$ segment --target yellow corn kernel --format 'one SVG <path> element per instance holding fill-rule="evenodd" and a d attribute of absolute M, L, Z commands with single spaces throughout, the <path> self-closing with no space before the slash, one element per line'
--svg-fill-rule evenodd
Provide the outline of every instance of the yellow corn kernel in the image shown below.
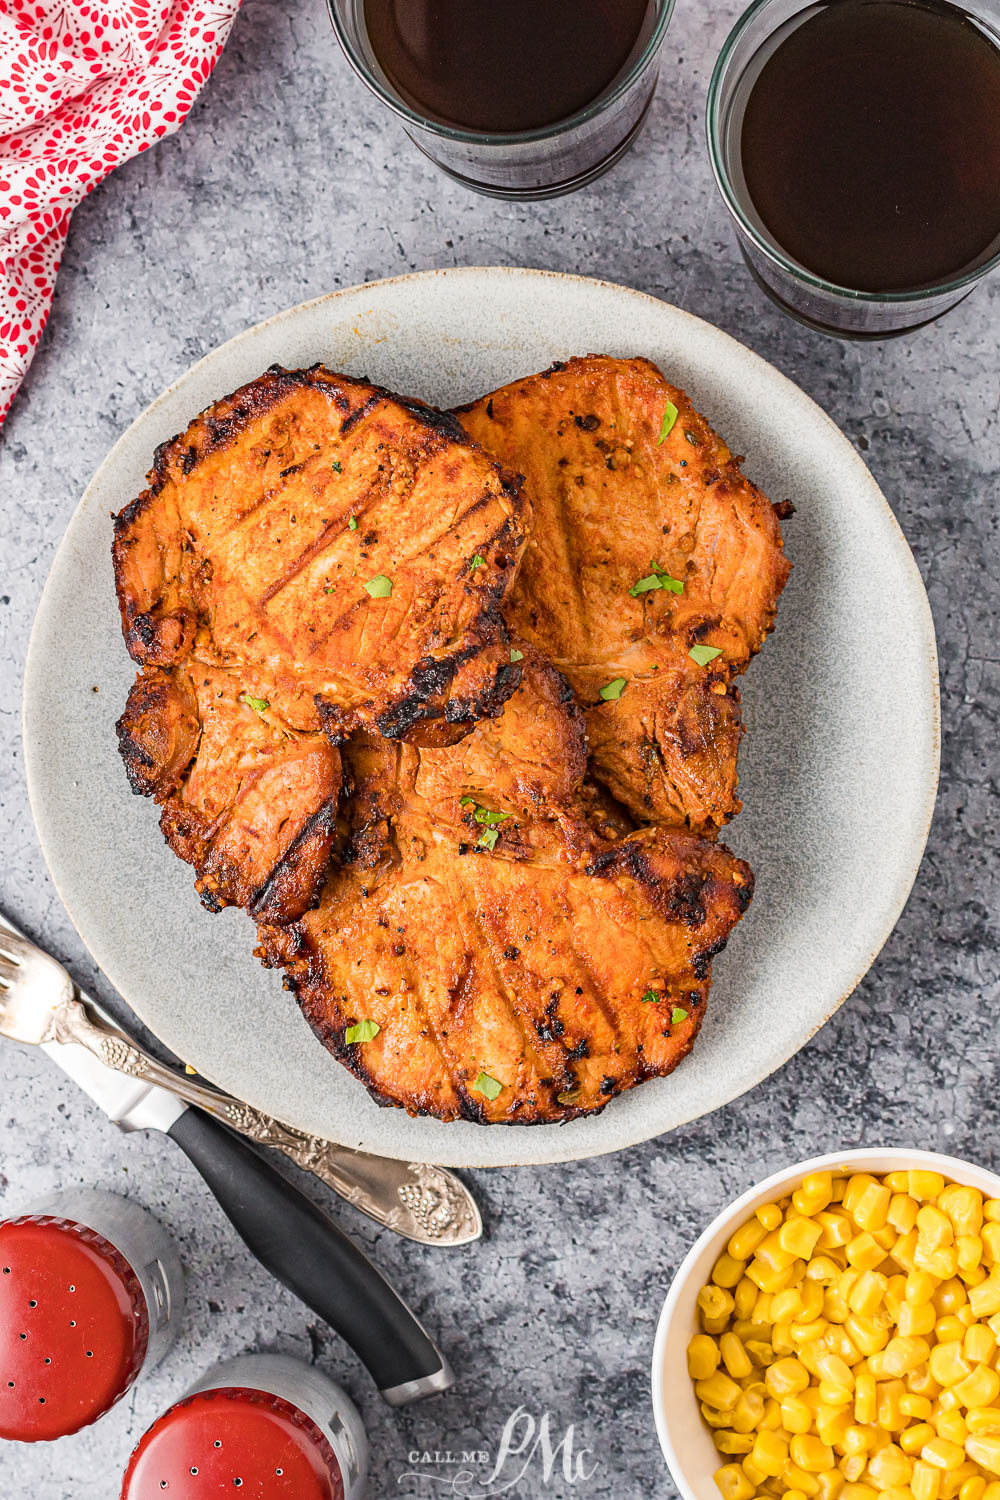
<path fill-rule="evenodd" d="M 805 1491 L 799 1490 L 789 1490 L 785 1489 L 783 1493 L 783 1500 L 808 1500 Z"/>
<path fill-rule="evenodd" d="M 779 1403 L 775 1399 L 769 1398 L 765 1400 L 765 1409 L 758 1425 L 759 1431 L 780 1431 L 782 1426 Z"/>
<path fill-rule="evenodd" d="M 764 1377 L 769 1393 L 779 1401 L 789 1395 L 797 1394 L 806 1389 L 810 1383 L 808 1372 L 799 1360 L 792 1358 L 783 1358 L 770 1366 Z"/>
<path fill-rule="evenodd" d="M 771 1341 L 775 1354 L 781 1356 L 788 1355 L 794 1352 L 795 1348 L 791 1335 L 792 1324 L 788 1322 L 775 1323 L 772 1329 Z"/>
<path fill-rule="evenodd" d="M 925 1338 L 916 1336 L 898 1336 L 891 1339 L 887 1345 L 881 1359 L 882 1369 L 885 1374 L 891 1377 L 901 1377 L 909 1374 L 928 1361 L 931 1353 L 931 1347 Z"/>
<path fill-rule="evenodd" d="M 761 1369 L 765 1368 L 774 1361 L 775 1356 L 772 1345 L 767 1341 L 755 1339 L 747 1339 L 744 1346 L 754 1365 Z"/>
<path fill-rule="evenodd" d="M 910 1169 L 908 1173 L 908 1193 L 922 1203 L 934 1202 L 943 1191 L 945 1186 L 945 1180 L 942 1175 L 935 1172 L 918 1169 Z"/>
<path fill-rule="evenodd" d="M 966 1440 L 965 1451 L 971 1459 L 992 1474 L 1000 1474 L 1000 1437 L 983 1435 L 973 1435 Z"/>
<path fill-rule="evenodd" d="M 846 1457 L 864 1455 L 874 1446 L 874 1432 L 869 1425 L 852 1424 L 846 1428 L 840 1444 Z"/>
<path fill-rule="evenodd" d="M 868 1372 L 864 1371 L 856 1375 L 854 1412 L 856 1423 L 860 1425 L 872 1424 L 875 1420 L 877 1407 L 875 1378 Z"/>
<path fill-rule="evenodd" d="M 699 1405 L 702 1416 L 707 1425 L 712 1428 L 727 1427 L 731 1425 L 732 1411 L 718 1411 L 704 1402 Z"/>
<path fill-rule="evenodd" d="M 909 1273 L 907 1277 L 905 1294 L 906 1302 L 913 1307 L 931 1303 L 937 1288 L 937 1283 L 934 1277 L 925 1271 L 915 1270 Z"/>
<path fill-rule="evenodd" d="M 863 1270 L 851 1288 L 847 1297 L 848 1304 L 853 1312 L 867 1316 L 874 1312 L 884 1299 L 887 1286 L 887 1277 L 872 1270 Z"/>
<path fill-rule="evenodd" d="M 914 1465 L 911 1481 L 911 1487 L 915 1500 L 939 1500 L 941 1477 L 941 1470 L 921 1460 L 917 1460 Z"/>
<path fill-rule="evenodd" d="M 880 1326 L 872 1319 L 852 1314 L 846 1321 L 845 1326 L 847 1332 L 862 1354 L 869 1357 L 885 1348 L 889 1340 L 888 1331 Z"/>
<path fill-rule="evenodd" d="M 695 1392 L 699 1400 L 721 1411 L 730 1411 L 736 1406 L 741 1394 L 740 1387 L 721 1369 L 706 1379 L 695 1382 Z"/>
<path fill-rule="evenodd" d="M 838 1461 L 838 1467 L 849 1483 L 859 1480 L 867 1466 L 867 1457 L 864 1453 L 846 1455 Z"/>
<path fill-rule="evenodd" d="M 760 1470 L 754 1462 L 752 1452 L 744 1457 L 740 1466 L 743 1472 L 756 1490 L 767 1484 L 769 1477 Z"/>
<path fill-rule="evenodd" d="M 954 1243 L 955 1236 L 954 1227 L 947 1215 L 938 1207 L 932 1204 L 924 1204 L 918 1211 L 917 1219 L 918 1239 L 932 1252 Z"/>
<path fill-rule="evenodd" d="M 881 1265 L 887 1254 L 868 1231 L 863 1231 L 847 1245 L 847 1258 L 850 1265 L 860 1271 L 872 1270 Z"/>
<path fill-rule="evenodd" d="M 956 1411 L 940 1412 L 934 1419 L 938 1435 L 960 1446 L 964 1445 L 969 1433 L 967 1425 L 960 1412 Z"/>
<path fill-rule="evenodd" d="M 707 1380 L 718 1368 L 721 1357 L 719 1348 L 714 1339 L 704 1334 L 698 1334 L 693 1337 L 688 1346 L 687 1353 L 688 1372 L 693 1381 Z"/>
<path fill-rule="evenodd" d="M 767 1228 L 755 1217 L 746 1222 L 734 1232 L 727 1245 L 728 1254 L 735 1260 L 748 1261 L 767 1234 Z"/>
<path fill-rule="evenodd" d="M 900 1435 L 899 1444 L 906 1453 L 915 1456 L 919 1454 L 924 1445 L 935 1437 L 937 1431 L 930 1423 L 925 1421 L 913 1425 L 905 1429 Z"/>
<path fill-rule="evenodd" d="M 945 1471 L 957 1469 L 964 1460 L 965 1454 L 964 1449 L 944 1438 L 936 1437 L 927 1442 L 921 1450 L 920 1458 L 926 1463 Z"/>
<path fill-rule="evenodd" d="M 939 1344 L 954 1342 L 964 1344 L 966 1326 L 957 1314 L 950 1314 L 938 1319 L 935 1324 L 934 1333 L 936 1339 Z"/>
<path fill-rule="evenodd" d="M 928 1362 L 931 1375 L 944 1387 L 956 1385 L 967 1377 L 971 1372 L 971 1367 L 962 1352 L 962 1344 L 957 1340 L 937 1344 L 932 1350 Z"/>
<path fill-rule="evenodd" d="M 763 1416 L 765 1407 L 764 1397 L 759 1391 L 744 1390 L 731 1414 L 731 1425 L 734 1432 L 742 1435 L 752 1433 Z"/>
<path fill-rule="evenodd" d="M 820 1378 L 853 1388 L 854 1382 L 854 1374 L 849 1365 L 837 1355 L 832 1353 L 826 1353 L 818 1360 L 818 1371 Z"/>
<path fill-rule="evenodd" d="M 807 1279 L 799 1283 L 798 1290 L 802 1303 L 802 1312 L 795 1321 L 804 1322 L 813 1321 L 822 1315 L 824 1296 L 823 1288 L 816 1282 Z"/>
<path fill-rule="evenodd" d="M 734 1313 L 737 1320 L 752 1320 L 760 1294 L 759 1290 L 749 1277 L 744 1276 L 733 1290 L 734 1306 Z"/>
<path fill-rule="evenodd" d="M 979 1285 L 987 1279 L 988 1275 L 987 1267 L 982 1262 L 978 1266 L 972 1267 L 961 1271 L 962 1280 L 968 1289 Z"/>
<path fill-rule="evenodd" d="M 817 1500 L 839 1500 L 846 1482 L 843 1475 L 837 1469 L 830 1469 L 818 1475 L 816 1494 Z M 788 1500 L 789 1492 L 786 1492 L 785 1500 Z"/>
<path fill-rule="evenodd" d="M 743 1456 L 751 1451 L 755 1440 L 751 1434 L 740 1434 L 730 1430 L 721 1430 L 713 1433 L 713 1441 L 717 1450 L 721 1453 L 731 1456 L 738 1455 Z"/>
<path fill-rule="evenodd" d="M 914 1306 L 905 1301 L 899 1311 L 897 1326 L 900 1336 L 907 1337 L 917 1336 L 923 1337 L 934 1332 L 936 1320 L 936 1312 L 931 1302 L 926 1302 L 918 1306 Z"/>
<path fill-rule="evenodd" d="M 808 1260 L 815 1249 L 822 1232 L 821 1226 L 808 1218 L 788 1218 L 778 1232 L 778 1238 L 781 1249 L 792 1258 L 801 1258 Z"/>
<path fill-rule="evenodd" d="M 759 1261 L 774 1271 L 779 1272 L 789 1269 L 797 1258 L 796 1253 L 785 1249 L 781 1242 L 781 1235 L 785 1228 L 783 1224 L 781 1229 L 767 1234 L 755 1251 L 755 1259 Z"/>
<path fill-rule="evenodd" d="M 755 1486 L 747 1477 L 739 1466 L 731 1464 L 721 1467 L 714 1474 L 715 1483 L 724 1500 L 753 1500 L 755 1493 Z"/>
<path fill-rule="evenodd" d="M 940 1385 L 931 1374 L 928 1366 L 912 1373 L 906 1379 L 907 1389 L 912 1393 L 933 1399 L 939 1395 L 942 1389 Z"/>
<path fill-rule="evenodd" d="M 854 1219 L 860 1228 L 873 1232 L 883 1229 L 887 1223 L 887 1214 L 892 1195 L 890 1189 L 877 1181 L 872 1181 L 864 1186 L 863 1190 L 858 1194 L 851 1211 Z"/>
<path fill-rule="evenodd" d="M 959 1272 L 964 1273 L 975 1269 L 980 1266 L 983 1259 L 984 1249 L 984 1241 L 977 1235 L 958 1235 L 955 1242 Z"/>
<path fill-rule="evenodd" d="M 879 1500 L 878 1492 L 869 1485 L 860 1482 L 846 1484 L 840 1495 L 840 1500 Z"/>
<path fill-rule="evenodd" d="M 777 1323 L 790 1322 L 801 1315 L 804 1309 L 803 1300 L 797 1288 L 789 1288 L 774 1295 L 771 1308 L 772 1322 Z"/>
<path fill-rule="evenodd" d="M 823 1314 L 831 1323 L 841 1324 L 845 1322 L 850 1313 L 846 1300 L 835 1286 L 830 1286 L 824 1295 Z"/>
<path fill-rule="evenodd" d="M 729 1292 L 715 1286 L 709 1285 L 701 1288 L 696 1299 L 703 1330 L 708 1333 L 717 1334 L 722 1332 L 734 1310 L 734 1301 Z"/>
<path fill-rule="evenodd" d="M 992 1481 L 988 1485 L 984 1495 L 983 1500 L 1000 1500 L 1000 1482 L 996 1481 Z"/>
<path fill-rule="evenodd" d="M 844 1209 L 853 1216 L 856 1207 L 867 1187 L 880 1185 L 877 1179 L 868 1173 L 854 1173 L 847 1180 L 843 1198 Z"/>
<path fill-rule="evenodd" d="M 849 1367 L 861 1362 L 861 1355 L 843 1327 L 835 1325 L 830 1325 L 824 1339 L 825 1348 L 831 1353 L 840 1357 Z"/>
<path fill-rule="evenodd" d="M 946 1472 L 942 1476 L 941 1496 L 943 1500 L 955 1500 L 960 1493 L 962 1486 L 971 1478 L 979 1476 L 977 1465 L 967 1458 L 956 1470 Z"/>
<path fill-rule="evenodd" d="M 746 1262 L 734 1259 L 727 1251 L 720 1255 L 713 1268 L 711 1278 L 712 1282 L 717 1286 L 730 1290 L 736 1287 L 743 1277 L 746 1267 Z"/>
<path fill-rule="evenodd" d="M 742 1342 L 733 1332 L 723 1333 L 720 1339 L 720 1350 L 723 1362 L 729 1375 L 736 1380 L 747 1377 L 752 1373 L 753 1367 Z"/>
<path fill-rule="evenodd" d="M 960 1279 L 954 1277 L 946 1280 L 936 1289 L 933 1300 L 938 1313 L 944 1315 L 957 1313 L 968 1303 L 968 1296 L 965 1288 Z"/>
<path fill-rule="evenodd" d="M 797 1349 L 823 1338 L 829 1326 L 825 1319 L 819 1319 L 809 1323 L 795 1322 L 791 1327 L 791 1338 L 793 1345 Z"/>
<path fill-rule="evenodd" d="M 761 1205 L 755 1212 L 755 1216 L 767 1233 L 771 1232 L 779 1226 L 783 1217 L 780 1209 L 775 1203 Z"/>
<path fill-rule="evenodd" d="M 935 1413 L 946 1412 L 957 1410 L 961 1404 L 955 1392 L 955 1387 L 942 1390 L 937 1400 L 935 1409 Z"/>
<path fill-rule="evenodd" d="M 792 1205 L 796 1212 L 805 1217 L 811 1217 L 828 1206 L 833 1199 L 833 1176 L 831 1172 L 810 1173 L 804 1178 L 799 1188 L 792 1194 Z"/>
<path fill-rule="evenodd" d="M 830 1255 L 813 1255 L 807 1266 L 805 1274 L 808 1283 L 816 1283 L 822 1286 L 834 1285 L 839 1279 L 842 1269 Z"/>
<path fill-rule="evenodd" d="M 899 1272 L 888 1274 L 885 1299 L 886 1308 L 893 1321 L 898 1321 L 898 1316 L 901 1309 L 905 1304 L 905 1294 L 907 1275 Z"/>
<path fill-rule="evenodd" d="M 1000 1377 L 995 1370 L 983 1363 L 978 1363 L 969 1376 L 954 1387 L 954 1392 L 963 1406 L 970 1408 L 991 1407 L 1000 1395 Z"/>
<path fill-rule="evenodd" d="M 892 1486 L 879 1492 L 879 1500 L 913 1500 L 912 1492 L 908 1485 Z"/>
<path fill-rule="evenodd" d="M 988 1434 L 995 1434 L 1000 1435 L 1000 1408 L 995 1407 L 991 1408 L 976 1408 L 968 1411 L 966 1419 L 970 1432 L 977 1435 Z"/>
<path fill-rule="evenodd" d="M 790 1456 L 794 1464 L 808 1473 L 819 1473 L 833 1466 L 833 1453 L 831 1448 L 817 1437 L 806 1434 L 797 1434 L 792 1437 L 789 1447 Z"/>
<path fill-rule="evenodd" d="M 965 1480 L 959 1492 L 959 1500 L 983 1500 L 987 1485 L 987 1481 L 981 1475 Z"/>
<path fill-rule="evenodd" d="M 978 1320 L 989 1319 L 1000 1312 L 1000 1275 L 995 1269 L 985 1281 L 978 1286 L 971 1288 L 968 1295 L 970 1307 Z"/>
<path fill-rule="evenodd" d="M 916 1395 L 908 1391 L 900 1399 L 900 1409 L 907 1416 L 926 1422 L 931 1416 L 933 1408 L 931 1400 L 924 1396 Z"/>
<path fill-rule="evenodd" d="M 832 1209 L 816 1213 L 815 1219 L 822 1229 L 818 1247 L 824 1250 L 832 1250 L 847 1246 L 854 1236 L 854 1227 L 849 1216 L 845 1213 Z"/>
<path fill-rule="evenodd" d="M 908 1484 L 912 1474 L 913 1462 L 897 1445 L 890 1443 L 869 1461 L 868 1470 L 869 1475 L 878 1485 L 881 1491 L 894 1486 Z"/>
<path fill-rule="evenodd" d="M 887 1222 L 893 1226 L 901 1234 L 908 1234 L 915 1227 L 919 1204 L 905 1192 L 892 1194 L 887 1212 Z"/>
<path fill-rule="evenodd" d="M 957 1251 L 953 1244 L 934 1250 L 929 1250 L 924 1242 L 919 1237 L 913 1255 L 913 1262 L 919 1268 L 929 1272 L 943 1281 L 954 1277 L 957 1270 Z"/>
<path fill-rule="evenodd" d="M 835 1410 L 848 1407 L 853 1400 L 853 1388 L 832 1381 L 822 1380 L 819 1385 L 820 1398 L 827 1408 Z"/>
<path fill-rule="evenodd" d="M 989 1199 L 984 1201 L 983 1211 L 985 1220 L 991 1222 L 1000 1222 L 1000 1199 Z"/>
<path fill-rule="evenodd" d="M 816 1497 L 819 1493 L 819 1483 L 817 1477 L 800 1468 L 789 1461 L 786 1465 L 781 1478 L 782 1483 L 790 1485 L 808 1497 Z"/>
<path fill-rule="evenodd" d="M 794 1267 L 802 1262 L 794 1262 L 790 1268 L 780 1272 L 774 1270 L 767 1264 L 756 1258 L 747 1266 L 747 1275 L 764 1293 L 775 1294 L 794 1284 L 797 1279 Z"/>
<path fill-rule="evenodd" d="M 774 1431 L 763 1431 L 758 1434 L 752 1450 L 752 1457 L 755 1465 L 766 1475 L 777 1477 L 781 1475 L 788 1458 L 788 1446 L 786 1440 Z"/>
<path fill-rule="evenodd" d="M 914 1229 L 906 1234 L 900 1236 L 893 1248 L 893 1259 L 908 1272 L 912 1272 L 916 1267 L 915 1255 L 918 1239 L 918 1232 Z"/>
<path fill-rule="evenodd" d="M 1000 1258 L 1000 1223 L 990 1222 L 982 1227 L 981 1239 L 984 1249 L 984 1255 L 988 1263 L 995 1264 Z"/>
<path fill-rule="evenodd" d="M 838 1448 L 842 1443 L 844 1435 L 852 1424 L 852 1413 L 849 1406 L 835 1409 L 823 1405 L 815 1413 L 815 1430 L 820 1439 L 831 1448 Z"/>
<path fill-rule="evenodd" d="M 758 1291 L 757 1299 L 753 1311 L 753 1320 L 759 1324 L 769 1324 L 774 1321 L 770 1313 L 773 1301 L 773 1294 Z"/>
<path fill-rule="evenodd" d="M 812 1429 L 813 1415 L 811 1408 L 796 1395 L 788 1395 L 781 1400 L 781 1408 L 782 1424 L 785 1430 L 791 1434 L 806 1433 Z"/>
<path fill-rule="evenodd" d="M 902 1380 L 890 1380 L 878 1384 L 876 1413 L 878 1425 L 888 1432 L 898 1432 L 905 1428 L 909 1419 L 903 1414 L 899 1405 L 900 1400 L 906 1389 Z"/>

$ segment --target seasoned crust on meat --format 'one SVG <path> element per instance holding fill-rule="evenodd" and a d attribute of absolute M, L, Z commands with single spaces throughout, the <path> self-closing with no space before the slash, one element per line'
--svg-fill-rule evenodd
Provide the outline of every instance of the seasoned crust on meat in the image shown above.
<path fill-rule="evenodd" d="M 501 716 L 450 749 L 428 751 L 356 734 L 341 747 L 348 787 L 336 858 L 317 906 L 292 926 L 262 925 L 259 953 L 267 964 L 282 966 L 308 1021 L 326 1046 L 365 1082 L 377 1100 L 441 1118 L 524 1124 L 565 1120 L 601 1109 L 612 1096 L 646 1078 L 669 1073 L 690 1048 L 701 1022 L 710 982 L 711 961 L 751 900 L 751 870 L 723 847 L 675 830 L 652 828 L 628 833 L 584 784 L 585 742 L 582 717 L 560 675 L 525 645 L 523 683 Z M 367 1018 L 381 1028 L 373 1041 L 348 1044 L 346 1028 Z M 482 1072 L 503 1086 L 493 1101 L 474 1085 Z"/>
<path fill-rule="evenodd" d="M 275 368 L 200 414 L 185 432 L 158 450 L 147 489 L 116 517 L 113 555 L 123 631 L 131 656 L 142 666 L 170 668 L 190 658 L 209 665 L 257 671 L 335 706 L 346 729 L 363 726 L 392 738 L 458 739 L 480 718 L 498 713 L 517 684 L 500 609 L 514 579 L 524 541 L 527 511 L 516 481 L 470 441 L 453 417 L 319 366 L 298 372 Z"/>
<path fill-rule="evenodd" d="M 648 360 L 587 356 L 505 386 L 457 413 L 467 431 L 500 461 L 522 473 L 536 517 L 518 579 L 504 610 L 513 634 L 532 642 L 568 677 L 586 711 L 592 771 L 639 820 L 678 823 L 711 834 L 737 812 L 736 759 L 741 729 L 733 674 L 743 671 L 773 625 L 778 597 L 790 572 L 774 507 L 740 471 L 739 461 L 686 397 Z M 599 689 L 620 676 L 627 682 L 620 699 L 605 702 Z M 688 653 L 696 644 L 718 649 L 708 666 L 697 664 Z M 630 593 L 635 584 L 661 575 L 674 583 Z"/>

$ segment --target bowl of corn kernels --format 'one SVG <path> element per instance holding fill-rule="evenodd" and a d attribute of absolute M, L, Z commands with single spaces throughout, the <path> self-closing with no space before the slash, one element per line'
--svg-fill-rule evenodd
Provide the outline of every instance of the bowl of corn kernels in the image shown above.
<path fill-rule="evenodd" d="M 680 1266 L 660 1314 L 652 1368 L 654 1415 L 664 1457 L 685 1500 L 1000 1500 L 1000 1177 L 970 1163 L 933 1153 L 888 1149 L 850 1151 L 819 1157 L 772 1176 L 742 1196 L 710 1225 Z"/>

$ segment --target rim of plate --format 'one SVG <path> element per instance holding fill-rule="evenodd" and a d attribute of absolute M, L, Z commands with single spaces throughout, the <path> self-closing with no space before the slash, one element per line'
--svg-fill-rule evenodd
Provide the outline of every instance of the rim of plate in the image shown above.
<path fill-rule="evenodd" d="M 673 1426 L 666 1418 L 667 1403 L 664 1379 L 668 1338 L 681 1300 L 699 1260 L 724 1231 L 728 1232 L 757 1207 L 810 1173 L 843 1168 L 858 1168 L 882 1174 L 897 1170 L 920 1169 L 938 1171 L 949 1180 L 1000 1196 L 1000 1174 L 969 1160 L 918 1148 L 871 1146 L 828 1152 L 784 1167 L 753 1184 L 720 1211 L 693 1243 L 674 1273 L 658 1317 L 651 1364 L 651 1395 L 655 1426 L 663 1456 L 684 1500 L 708 1500 L 696 1491 L 677 1452 L 672 1435 Z"/>
<path fill-rule="evenodd" d="M 723 1083 L 707 1088 L 697 1106 L 683 1110 L 666 1125 L 626 1130 L 616 1139 L 574 1149 L 574 1132 L 559 1126 L 505 1127 L 529 1143 L 545 1134 L 552 1145 L 510 1154 L 512 1158 L 482 1160 L 477 1150 L 463 1151 L 460 1161 L 450 1153 L 422 1154 L 413 1150 L 372 1152 L 395 1159 L 410 1159 L 461 1167 L 505 1167 L 562 1163 L 611 1154 L 680 1128 L 736 1100 L 784 1066 L 827 1023 L 860 984 L 898 923 L 921 865 L 937 799 L 941 734 L 939 678 L 934 622 L 922 577 L 898 520 L 870 471 L 831 417 L 800 387 L 763 357 L 720 328 L 660 297 L 605 279 L 529 267 L 485 266 L 435 268 L 361 283 L 312 298 L 278 312 L 234 334 L 189 366 L 140 412 L 115 441 L 95 471 L 66 524 L 37 605 L 26 652 L 22 699 L 22 739 L 30 808 L 48 873 L 84 946 L 135 1015 L 177 1055 L 184 1055 L 183 1044 L 154 1028 L 115 978 L 115 954 L 106 954 L 82 933 L 54 868 L 54 848 L 47 834 L 41 787 L 37 779 L 31 720 L 34 686 L 43 668 L 42 636 L 52 607 L 52 581 L 72 566 L 65 538 L 134 430 L 145 423 L 204 366 L 276 326 L 325 305 L 418 282 L 523 279 L 575 285 L 633 299 L 668 313 L 729 347 L 735 357 L 756 366 L 796 404 L 804 404 L 816 424 L 825 427 L 888 524 L 897 562 L 914 587 L 925 629 L 919 643 L 931 688 L 931 741 L 923 804 L 911 839 L 915 852 L 880 935 L 865 953 L 849 982 L 807 1030 L 773 1056 L 767 1071 L 750 1076 L 734 1070 Z M 504 1127 L 479 1127 L 494 1136 Z"/>

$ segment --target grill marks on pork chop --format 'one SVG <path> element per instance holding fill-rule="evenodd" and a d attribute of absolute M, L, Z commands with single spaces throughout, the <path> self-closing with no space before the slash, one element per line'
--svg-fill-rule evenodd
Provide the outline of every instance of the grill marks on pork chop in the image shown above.
<path fill-rule="evenodd" d="M 148 489 L 115 518 L 114 561 L 125 643 L 140 665 L 170 667 L 187 660 L 281 674 L 336 707 L 349 727 L 363 725 L 394 737 L 413 738 L 428 724 L 439 739 L 466 734 L 478 718 L 498 713 L 518 682 L 499 609 L 515 575 L 524 540 L 525 506 L 515 481 L 471 443 L 453 418 L 318 366 L 310 371 L 272 370 L 196 418 L 186 432 L 159 450 Z"/>
<path fill-rule="evenodd" d="M 259 951 L 267 964 L 281 964 L 307 1018 L 325 1045 L 362 1078 L 378 1099 L 445 1118 L 517 1123 L 563 1120 L 601 1108 L 613 1095 L 643 1079 L 668 1073 L 691 1047 L 704 1013 L 712 960 L 751 899 L 752 873 L 725 848 L 674 830 L 652 829 L 611 836 L 586 791 L 583 718 L 561 676 L 526 645 L 524 680 L 500 718 L 449 749 L 428 751 L 356 734 L 342 748 L 347 796 L 336 856 L 318 905 L 291 927 L 261 926 Z M 346 1029 L 367 1018 L 381 1028 L 373 1041 L 348 1044 Z M 495 1101 L 474 1086 L 482 1072 L 502 1086 Z"/>
<path fill-rule="evenodd" d="M 522 473 L 536 516 L 518 580 L 504 610 L 512 632 L 545 652 L 569 679 L 586 711 L 592 772 L 642 821 L 661 821 L 712 834 L 738 811 L 736 760 L 741 731 L 738 693 L 731 678 L 744 670 L 773 624 L 777 601 L 789 573 L 777 517 L 766 497 L 741 473 L 739 462 L 686 397 L 647 360 L 588 356 L 505 386 L 457 413 L 469 433 L 499 460 Z M 690 649 L 702 644 L 720 653 L 705 667 L 690 659 Z M 599 689 L 620 677 L 626 684 L 618 700 L 604 701 Z M 683 587 L 651 587 L 631 595 L 636 583 L 662 576 Z"/>

